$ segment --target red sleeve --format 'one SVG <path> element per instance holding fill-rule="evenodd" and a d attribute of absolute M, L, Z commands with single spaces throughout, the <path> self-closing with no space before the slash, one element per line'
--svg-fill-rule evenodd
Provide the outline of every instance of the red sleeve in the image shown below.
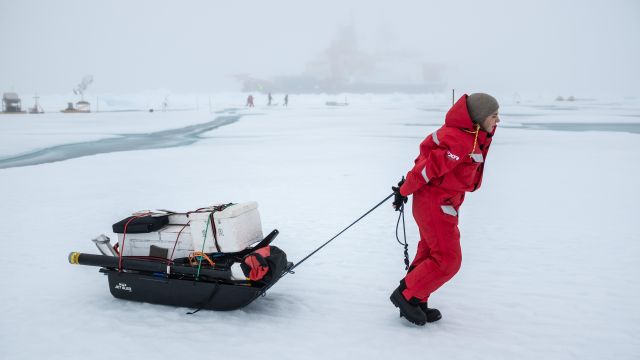
<path fill-rule="evenodd" d="M 404 197 L 414 193 L 433 179 L 439 178 L 452 170 L 462 162 L 462 150 L 452 138 L 442 135 L 440 140 L 438 137 L 438 132 L 434 132 L 421 146 L 421 154 L 416 160 L 413 168 L 407 174 L 405 182 L 399 191 Z"/>

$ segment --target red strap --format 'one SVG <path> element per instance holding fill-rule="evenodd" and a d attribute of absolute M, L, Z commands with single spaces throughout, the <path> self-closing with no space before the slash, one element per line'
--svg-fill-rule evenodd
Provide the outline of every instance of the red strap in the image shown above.
<path fill-rule="evenodd" d="M 127 229 L 128 225 L 134 220 L 143 217 L 149 216 L 152 214 L 150 213 L 146 213 L 144 214 L 143 214 L 131 217 L 125 224 L 123 232 L 122 245 L 120 249 L 119 256 L 118 268 L 119 272 L 122 272 L 122 258 L 124 251 L 125 242 Z"/>

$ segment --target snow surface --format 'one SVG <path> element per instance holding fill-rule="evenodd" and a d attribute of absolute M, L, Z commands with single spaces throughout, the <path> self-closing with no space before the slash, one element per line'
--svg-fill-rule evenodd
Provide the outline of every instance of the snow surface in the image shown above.
<path fill-rule="evenodd" d="M 276 242 L 295 263 L 389 194 L 390 188 L 410 168 L 421 140 L 439 126 L 450 103 L 447 95 L 349 95 L 350 107 L 326 107 L 323 102 L 344 97 L 290 96 L 290 107 L 266 107 L 258 98 L 256 109 L 238 109 L 239 120 L 201 135 L 202 139 L 188 146 L 148 150 L 112 152 L 51 163 L 0 169 L 0 235 L 3 244 L 0 256 L 0 359 L 218 358 L 315 359 L 416 359 L 637 359 L 640 354 L 640 264 L 640 238 L 636 229 L 640 154 L 640 135 L 621 132 L 565 132 L 519 128 L 524 122 L 638 122 L 640 106 L 636 98 L 617 102 L 575 101 L 568 110 L 551 101 L 515 104 L 503 101 L 502 120 L 489 155 L 482 189 L 467 196 L 460 217 L 464 261 L 460 273 L 431 297 L 430 304 L 443 312 L 443 320 L 418 328 L 399 318 L 388 297 L 403 275 L 402 250 L 393 237 L 397 213 L 386 203 L 276 284 L 266 295 L 241 310 L 227 312 L 202 311 L 186 316 L 188 309 L 124 301 L 111 297 L 106 279 L 96 268 L 69 265 L 66 258 L 71 251 L 98 253 L 90 239 L 103 232 L 111 237 L 110 225 L 136 210 L 161 208 L 188 210 L 220 202 L 259 201 L 264 231 L 281 230 Z M 0 159 L 57 145 L 109 138 L 124 133 L 146 133 L 208 122 L 243 104 L 246 93 L 217 100 L 211 114 L 200 98 L 200 111 L 19 115 L 0 115 Z M 408 234 L 412 256 L 417 242 L 417 227 L 408 215 Z"/>

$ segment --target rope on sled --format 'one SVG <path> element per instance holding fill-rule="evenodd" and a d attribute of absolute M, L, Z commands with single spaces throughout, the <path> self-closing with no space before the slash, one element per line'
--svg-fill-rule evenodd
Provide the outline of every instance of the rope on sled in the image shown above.
<path fill-rule="evenodd" d="M 187 223 L 183 225 L 180 231 L 179 231 L 175 241 L 173 247 L 171 254 L 169 258 L 170 261 L 173 261 L 173 257 L 175 252 L 175 250 L 180 238 L 180 236 L 185 228 L 190 225 L 190 221 L 187 221 Z"/>
<path fill-rule="evenodd" d="M 130 223 L 136 219 L 148 216 L 150 216 L 153 214 L 150 212 L 146 212 L 141 214 L 133 216 L 125 223 L 123 231 L 122 241 L 122 245 L 119 250 L 118 253 L 119 258 L 118 261 L 118 271 L 121 272 L 123 271 L 122 265 L 122 261 L 125 245 L 125 241 L 127 232 L 127 228 Z"/>
<path fill-rule="evenodd" d="M 205 232 L 203 238 L 202 247 L 200 253 L 204 253 L 204 249 L 206 241 L 208 231 L 210 222 L 211 220 L 211 216 L 207 216 L 207 223 L 205 226 Z M 203 256 L 198 256 L 198 266 L 197 273 L 194 281 L 198 281 L 202 263 Z M 215 234 L 214 232 L 214 236 L 215 238 Z"/>
<path fill-rule="evenodd" d="M 223 204 L 224 205 L 213 206 L 211 212 L 207 218 L 207 223 L 205 226 L 205 234 L 204 232 L 202 247 L 200 252 L 204 254 L 204 249 L 208 232 L 209 226 L 211 223 L 212 230 L 212 234 L 215 246 L 216 246 L 216 250 L 220 251 L 220 248 L 218 244 L 217 236 L 216 232 L 215 223 L 213 220 L 213 214 L 218 211 L 222 211 L 230 206 L 234 205 L 233 203 Z M 199 260 L 197 272 L 195 279 L 195 281 L 198 281 L 202 263 L 203 256 L 197 256 L 198 260 Z M 196 210 L 196 212 L 201 210 L 203 208 Z"/>

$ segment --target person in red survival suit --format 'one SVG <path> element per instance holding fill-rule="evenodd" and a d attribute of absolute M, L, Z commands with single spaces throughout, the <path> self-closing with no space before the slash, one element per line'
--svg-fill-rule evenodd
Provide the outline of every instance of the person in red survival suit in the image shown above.
<path fill-rule="evenodd" d="M 442 317 L 438 309 L 427 308 L 427 300 L 431 294 L 454 276 L 460 268 L 461 262 L 460 234 L 458 227 L 458 213 L 466 192 L 476 191 L 481 185 L 485 160 L 499 119 L 498 112 L 499 105 L 495 97 L 482 93 L 462 96 L 446 114 L 445 124 L 426 138 L 420 145 L 420 152 L 413 167 L 394 189 L 395 197 L 393 206 L 399 212 L 409 195 L 413 195 L 413 215 L 419 228 L 420 238 L 416 255 L 410 266 L 407 274 L 390 298 L 392 303 L 400 309 L 400 316 L 415 324 L 420 325 L 438 320 Z"/>

